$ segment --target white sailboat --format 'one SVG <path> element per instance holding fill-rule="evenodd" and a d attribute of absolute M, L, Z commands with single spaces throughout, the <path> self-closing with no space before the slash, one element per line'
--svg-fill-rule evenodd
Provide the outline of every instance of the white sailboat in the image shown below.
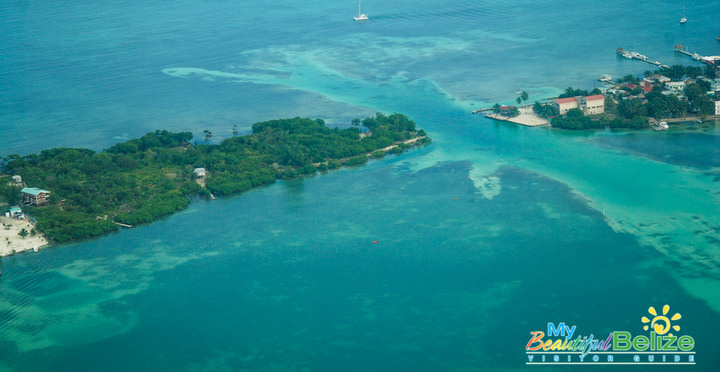
<path fill-rule="evenodd" d="M 359 0 L 358 9 L 358 16 L 352 18 L 356 21 L 364 21 L 369 19 L 367 15 L 362 13 L 361 12 L 361 0 Z"/>
<path fill-rule="evenodd" d="M 683 7 L 683 16 L 680 20 L 680 21 L 681 24 L 685 24 L 687 21 L 687 19 L 685 15 L 686 5 L 686 0 Z"/>

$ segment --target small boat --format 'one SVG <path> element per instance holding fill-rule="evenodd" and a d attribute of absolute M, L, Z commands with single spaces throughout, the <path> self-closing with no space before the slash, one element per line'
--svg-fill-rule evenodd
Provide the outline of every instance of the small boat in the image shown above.
<path fill-rule="evenodd" d="M 604 74 L 598 80 L 601 82 L 610 82 L 612 81 L 612 77 L 610 75 Z"/>
<path fill-rule="evenodd" d="M 371 244 L 377 244 L 381 241 L 377 240 L 375 240 L 371 242 L 373 243 Z"/>
<path fill-rule="evenodd" d="M 680 21 L 681 24 L 685 24 L 687 22 L 686 13 L 687 1 L 685 1 L 683 5 L 683 15 Z"/>
<path fill-rule="evenodd" d="M 660 131 L 669 129 L 669 125 L 664 120 L 653 125 L 653 129 L 657 131 Z"/>
<path fill-rule="evenodd" d="M 364 21 L 369 19 L 367 15 L 363 13 L 361 13 L 361 0 L 359 0 L 358 9 L 358 16 L 352 18 L 356 21 Z"/>

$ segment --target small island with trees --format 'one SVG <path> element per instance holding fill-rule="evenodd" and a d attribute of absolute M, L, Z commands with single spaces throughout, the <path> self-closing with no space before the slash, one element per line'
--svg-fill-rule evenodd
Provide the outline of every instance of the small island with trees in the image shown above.
<path fill-rule="evenodd" d="M 399 154 L 414 146 L 427 145 L 431 140 L 412 120 L 401 114 L 387 115 L 378 112 L 374 117 L 353 120 L 352 126 L 344 129 L 327 127 L 322 119 L 293 118 L 260 122 L 253 125 L 251 134 L 239 136 L 233 128 L 233 136 L 217 144 L 191 142 L 193 135 L 189 132 L 176 133 L 159 130 L 97 152 L 87 149 L 55 148 L 24 156 L 10 155 L 0 159 L 0 205 L 23 205 L 23 212 L 36 221 L 36 229 L 51 241 L 57 243 L 94 237 L 118 230 L 119 226 L 128 226 L 151 222 L 188 207 L 194 197 L 235 194 L 282 179 L 290 179 L 347 166 L 363 164 L 370 158 L 383 158 L 386 153 Z M 22 185 L 41 187 L 52 194 L 44 205 L 39 206 L 23 203 Z M 23 185 L 9 181 L 22 175 Z M 205 131 L 205 140 L 210 139 L 212 133 Z"/>

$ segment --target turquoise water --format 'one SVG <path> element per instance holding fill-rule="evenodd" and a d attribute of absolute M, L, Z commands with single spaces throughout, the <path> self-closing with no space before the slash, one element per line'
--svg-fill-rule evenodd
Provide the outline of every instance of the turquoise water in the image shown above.
<path fill-rule="evenodd" d="M 275 185 L 212 202 L 196 201 L 188 210 L 162 221 L 97 239 L 3 259 L 0 286 L 0 370 L 81 370 L 298 371 L 515 370 L 552 367 L 525 367 L 529 331 L 542 330 L 549 321 L 576 324 L 583 336 L 625 329 L 639 334 L 649 305 L 682 313 L 681 332 L 695 337 L 698 364 L 692 370 L 714 371 L 720 363 L 713 342 L 720 327 L 720 237 L 717 122 L 679 127 L 667 132 L 608 132 L 574 133 L 496 123 L 469 113 L 473 108 L 514 100 L 516 90 L 528 90 L 532 100 L 551 96 L 568 86 L 591 88 L 599 75 L 641 73 L 651 66 L 616 58 L 615 47 L 635 49 L 667 64 L 692 62 L 671 52 L 677 42 L 708 55 L 720 53 L 714 30 L 720 2 L 711 1 L 687 7 L 688 24 L 678 25 L 682 4 L 660 7 L 651 2 L 526 2 L 424 2 L 362 3 L 370 22 L 352 23 L 355 3 L 187 1 L 173 2 L 8 2 L 0 5 L 0 32 L 10 36 L 0 44 L 0 154 L 28 153 L 52 146 L 81 146 L 98 149 L 158 128 L 193 131 L 212 130 L 218 140 L 231 135 L 233 124 L 246 131 L 254 121 L 293 116 L 319 117 L 336 126 L 378 111 L 407 113 L 434 138 L 433 145 L 368 165 Z"/>

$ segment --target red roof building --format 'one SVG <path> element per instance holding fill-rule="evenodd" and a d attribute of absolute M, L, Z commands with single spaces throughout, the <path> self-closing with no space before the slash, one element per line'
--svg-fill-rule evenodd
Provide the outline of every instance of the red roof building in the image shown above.
<path fill-rule="evenodd" d="M 560 115 L 565 115 L 571 109 L 581 109 L 585 115 L 595 115 L 604 113 L 604 107 L 605 97 L 601 94 L 583 97 L 573 97 L 556 99 L 554 103 L 557 108 Z"/>

